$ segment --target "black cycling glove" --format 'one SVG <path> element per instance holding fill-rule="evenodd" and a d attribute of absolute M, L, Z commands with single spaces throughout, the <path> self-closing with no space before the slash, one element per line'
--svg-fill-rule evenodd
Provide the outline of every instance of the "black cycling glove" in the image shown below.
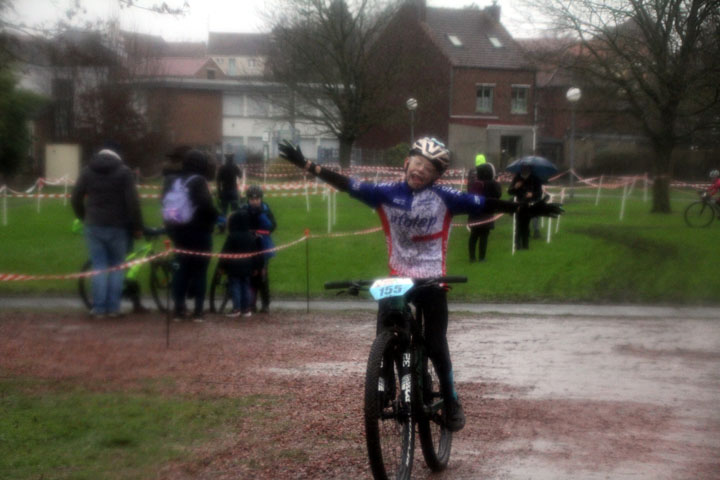
<path fill-rule="evenodd" d="M 307 162 L 299 146 L 295 146 L 290 141 L 284 140 L 279 143 L 278 148 L 280 152 L 279 156 L 287 160 L 300 168 L 305 169 Z"/>
<path fill-rule="evenodd" d="M 299 167 L 318 177 L 340 191 L 347 192 L 350 188 L 350 182 L 349 178 L 332 170 L 318 166 L 313 162 L 307 161 L 301 151 L 299 146 L 295 146 L 287 140 L 283 140 L 278 146 L 280 152 L 279 156 L 289 161 Z"/>
<path fill-rule="evenodd" d="M 545 199 L 536 202 L 528 205 L 527 208 L 527 212 L 531 217 L 542 216 L 546 217 L 555 218 L 564 213 L 564 209 L 562 208 L 562 204 L 556 203 L 547 203 Z"/>

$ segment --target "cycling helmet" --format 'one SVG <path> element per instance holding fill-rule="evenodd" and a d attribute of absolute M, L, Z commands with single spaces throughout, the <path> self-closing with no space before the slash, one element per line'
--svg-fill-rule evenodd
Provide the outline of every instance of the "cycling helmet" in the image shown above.
<path fill-rule="evenodd" d="M 718 169 L 714 169 L 710 171 L 709 176 L 711 179 L 715 179 L 719 177 L 720 177 L 720 172 Z"/>
<path fill-rule="evenodd" d="M 419 155 L 424 157 L 430 161 L 441 174 L 448 168 L 450 161 L 450 152 L 444 144 L 435 138 L 428 137 L 424 137 L 415 141 L 412 146 L 409 153 L 411 155 Z"/>
<path fill-rule="evenodd" d="M 263 196 L 263 192 L 262 188 L 258 185 L 252 185 L 247 188 L 246 196 L 249 198 L 262 198 Z"/>

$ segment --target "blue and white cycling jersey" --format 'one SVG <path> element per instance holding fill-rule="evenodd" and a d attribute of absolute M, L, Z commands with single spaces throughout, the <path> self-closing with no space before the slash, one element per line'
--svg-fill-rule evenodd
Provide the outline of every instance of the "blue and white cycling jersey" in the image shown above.
<path fill-rule="evenodd" d="M 433 184 L 421 190 L 413 191 L 404 181 L 400 182 L 373 184 L 351 179 L 349 194 L 377 210 L 385 233 L 389 256 L 390 274 L 417 278 L 425 278 L 446 275 L 446 254 L 452 216 L 456 214 L 480 213 L 484 210 L 485 198 L 481 196 L 466 194 L 450 188 Z"/>

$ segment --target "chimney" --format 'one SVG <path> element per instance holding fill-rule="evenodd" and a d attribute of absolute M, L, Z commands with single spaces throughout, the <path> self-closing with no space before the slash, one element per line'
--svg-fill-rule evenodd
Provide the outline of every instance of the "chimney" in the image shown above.
<path fill-rule="evenodd" d="M 498 2 L 494 0 L 492 5 L 484 8 L 484 12 L 490 17 L 494 19 L 496 22 L 500 22 L 501 7 L 496 3 Z"/>

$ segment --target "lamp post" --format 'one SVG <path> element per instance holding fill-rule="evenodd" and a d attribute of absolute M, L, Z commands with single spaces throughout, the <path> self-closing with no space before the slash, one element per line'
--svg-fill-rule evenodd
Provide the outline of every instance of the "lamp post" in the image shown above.
<path fill-rule="evenodd" d="M 417 108 L 418 104 L 417 99 L 410 97 L 406 102 L 406 106 L 410 113 L 410 144 L 412 145 L 414 142 L 414 113 Z"/>
<path fill-rule="evenodd" d="M 580 89 L 576 87 L 572 87 L 567 90 L 566 95 L 567 100 L 571 103 L 571 128 L 570 151 L 570 198 L 574 198 L 574 171 L 575 149 L 575 117 L 576 103 L 580 100 L 582 93 Z"/>

